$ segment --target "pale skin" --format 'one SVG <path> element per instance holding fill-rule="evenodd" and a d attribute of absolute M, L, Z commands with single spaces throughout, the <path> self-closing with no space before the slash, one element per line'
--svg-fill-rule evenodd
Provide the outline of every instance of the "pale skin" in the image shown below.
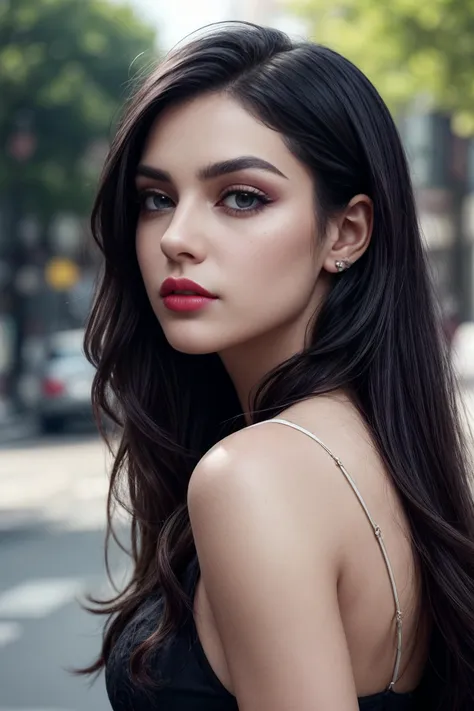
<path fill-rule="evenodd" d="M 195 619 L 200 639 L 213 669 L 226 688 L 236 696 L 240 711 L 356 711 L 358 697 L 384 691 L 391 681 L 395 656 L 394 602 L 387 571 L 372 530 L 353 492 L 327 453 L 305 435 L 276 423 L 241 430 L 217 444 L 198 464 L 189 484 L 188 505 L 201 571 L 195 602 Z M 313 179 L 308 170 L 292 155 L 279 134 L 265 126 L 229 97 L 215 93 L 167 110 L 151 130 L 140 163 L 153 171 L 141 170 L 136 185 L 143 198 L 136 239 L 138 261 L 150 302 L 171 346 L 186 353 L 219 353 L 245 410 L 254 387 L 269 370 L 304 348 L 306 329 L 337 275 L 335 261 L 360 259 L 370 244 L 373 217 L 371 200 L 359 194 L 331 221 L 324 239 L 317 236 Z M 315 433 L 345 463 L 382 531 L 391 561 L 404 614 L 402 672 L 394 690 L 402 692 L 414 689 L 420 680 L 427 650 L 427 625 L 420 624 L 420 584 L 406 521 L 400 502 L 362 420 L 344 391 L 325 397 L 316 397 L 291 407 L 279 415 Z M 167 311 L 158 293 L 162 282 L 168 276 L 190 278 L 218 297 L 209 307 L 189 315 Z M 203 178 L 204 167 L 242 157 L 254 156 L 276 169 L 248 168 Z M 263 196 L 260 210 L 245 209 L 261 203 L 253 195 Z"/>

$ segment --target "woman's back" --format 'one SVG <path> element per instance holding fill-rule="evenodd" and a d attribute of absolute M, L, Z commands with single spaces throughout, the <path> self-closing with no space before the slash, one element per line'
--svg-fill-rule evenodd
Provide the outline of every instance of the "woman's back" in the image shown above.
<path fill-rule="evenodd" d="M 420 681 L 427 656 L 429 622 L 422 608 L 421 586 L 408 525 L 396 493 L 372 444 L 369 433 L 348 398 L 339 395 L 311 399 L 290 408 L 278 416 L 287 423 L 272 422 L 242 431 L 216 446 L 214 452 L 220 460 L 226 454 L 231 459 L 241 447 L 250 458 L 254 447 L 260 460 L 262 451 L 268 452 L 267 474 L 262 474 L 263 483 L 256 490 L 262 497 L 261 506 L 270 487 L 276 484 L 288 507 L 286 513 L 303 519 L 308 532 L 306 552 L 309 570 L 316 556 L 312 544 L 327 534 L 327 544 L 338 551 L 338 601 L 357 691 L 359 697 L 377 693 L 390 685 L 396 660 L 397 636 L 395 590 L 403 619 L 401 655 L 395 690 L 403 692 L 413 691 Z M 196 609 L 199 634 L 207 654 L 227 688 L 232 688 L 231 679 L 204 586 L 198 585 Z M 288 421 L 316 435 L 342 463 L 355 485 L 372 518 L 381 529 L 394 584 L 392 588 L 389 571 L 371 524 L 354 491 L 327 451 L 304 433 L 288 426 Z M 318 578 L 326 573 L 316 568 L 308 573 L 308 585 L 315 581 L 314 596 L 318 595 Z M 289 574 L 284 562 L 298 554 L 291 548 L 282 553 L 281 574 L 285 577 Z"/>

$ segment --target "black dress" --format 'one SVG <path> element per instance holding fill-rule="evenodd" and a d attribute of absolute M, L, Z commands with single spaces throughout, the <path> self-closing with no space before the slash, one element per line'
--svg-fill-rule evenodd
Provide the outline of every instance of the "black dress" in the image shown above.
<path fill-rule="evenodd" d="M 146 639 L 156 627 L 161 607 L 161 598 L 157 595 L 148 599 L 137 615 L 124 630 L 107 661 L 106 670 L 106 683 L 109 700 L 114 711 L 239 711 L 236 699 L 223 686 L 212 670 L 199 640 L 193 618 L 189 613 L 184 625 L 176 636 L 154 655 L 151 662 L 153 680 L 163 684 L 159 689 L 148 688 L 132 683 L 128 671 L 131 652 L 138 644 Z M 388 691 L 359 699 L 359 708 L 363 711 L 408 711 L 413 708 L 412 695 Z M 193 560 L 186 570 L 183 580 L 183 587 L 192 597 L 199 575 L 198 561 Z"/>

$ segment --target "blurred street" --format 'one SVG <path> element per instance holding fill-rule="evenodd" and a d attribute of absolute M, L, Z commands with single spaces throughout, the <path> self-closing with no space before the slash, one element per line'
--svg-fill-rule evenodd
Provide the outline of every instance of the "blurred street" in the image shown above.
<path fill-rule="evenodd" d="M 88 593 L 103 595 L 110 591 L 105 576 L 103 558 L 107 454 L 102 443 L 93 435 L 81 432 L 60 438 L 32 436 L 12 444 L 4 442 L 0 451 L 0 711 L 104 711 L 109 708 L 102 675 L 91 687 L 88 680 L 71 675 L 66 669 L 91 663 L 99 648 L 102 619 L 83 612 L 78 602 Z M 113 559 L 113 570 L 117 572 L 117 581 L 122 580 L 126 568 L 118 553 Z"/>

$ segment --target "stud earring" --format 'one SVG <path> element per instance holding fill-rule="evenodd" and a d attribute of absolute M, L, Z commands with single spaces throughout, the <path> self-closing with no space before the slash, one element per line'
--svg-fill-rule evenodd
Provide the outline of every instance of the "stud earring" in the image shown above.
<path fill-rule="evenodd" d="M 335 266 L 338 272 L 342 272 L 350 268 L 351 264 L 348 260 L 339 260 L 335 262 Z"/>

